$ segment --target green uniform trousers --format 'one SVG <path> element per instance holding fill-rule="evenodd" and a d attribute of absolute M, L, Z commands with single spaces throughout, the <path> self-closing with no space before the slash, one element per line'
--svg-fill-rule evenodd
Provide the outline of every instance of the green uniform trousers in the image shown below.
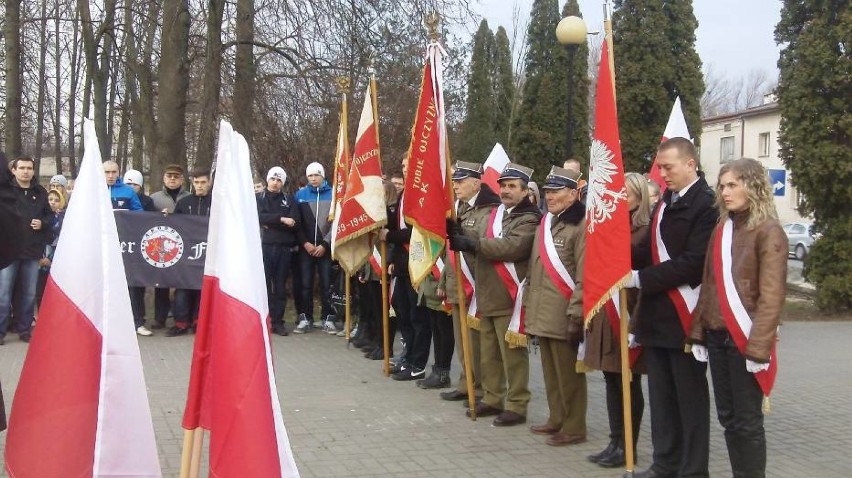
<path fill-rule="evenodd" d="M 528 388 L 529 376 L 529 355 L 526 347 L 510 348 L 505 339 L 505 335 L 508 329 L 510 316 L 485 317 L 481 317 L 480 343 L 481 357 L 481 380 L 485 393 L 482 403 L 495 408 L 512 411 L 523 416 L 527 415 L 527 408 L 531 395 Z"/>
<path fill-rule="evenodd" d="M 585 374 L 576 372 L 577 352 L 566 340 L 562 340 L 544 337 L 539 337 L 543 373 L 549 410 L 548 426 L 570 435 L 585 435 L 587 431 L 586 426 L 587 396 L 587 383 Z"/>
<path fill-rule="evenodd" d="M 461 372 L 457 386 L 458 391 L 467 394 L 466 377 L 466 373 L 464 364 L 463 345 L 461 333 L 462 333 L 462 326 L 460 320 L 460 314 L 458 305 L 453 305 L 452 309 L 453 325 L 457 357 L 461 365 Z M 478 330 L 472 329 L 468 329 L 469 342 L 471 349 L 474 387 L 477 397 L 482 395 L 480 356 L 480 334 Z"/>

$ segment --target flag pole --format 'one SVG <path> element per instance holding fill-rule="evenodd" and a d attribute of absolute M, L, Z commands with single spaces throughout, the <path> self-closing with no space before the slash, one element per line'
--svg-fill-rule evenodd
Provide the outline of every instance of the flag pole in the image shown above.
<path fill-rule="evenodd" d="M 612 79 L 613 99 L 616 99 L 614 60 L 612 20 L 612 6 L 608 0 L 604 0 L 603 11 L 604 9 L 604 27 L 606 44 L 608 49 L 609 65 Z"/>
<path fill-rule="evenodd" d="M 628 476 L 633 476 L 634 468 L 634 452 L 632 414 L 631 400 L 632 400 L 630 384 L 632 379 L 632 375 L 629 362 L 629 349 L 628 338 L 629 316 L 626 289 L 622 288 L 619 292 L 620 296 L 620 339 L 622 395 L 624 422 L 624 431 L 625 471 Z"/>
<path fill-rule="evenodd" d="M 383 343 L 383 372 L 386 377 L 390 376 L 390 368 L 389 364 L 391 344 L 391 337 L 389 337 L 389 296 L 387 274 L 387 245 L 385 241 L 380 241 L 381 268 L 382 309 Z"/>
<path fill-rule="evenodd" d="M 184 433 L 183 448 L 182 447 L 181 461 L 180 478 L 189 478 L 191 459 L 193 454 L 194 442 L 194 435 L 199 431 L 199 427 L 191 430 L 184 429 Z"/>
<path fill-rule="evenodd" d="M 198 478 L 200 473 L 200 463 L 203 446 L 204 432 L 204 428 L 198 428 L 194 434 L 193 441 L 193 446 L 189 470 L 189 478 Z"/>

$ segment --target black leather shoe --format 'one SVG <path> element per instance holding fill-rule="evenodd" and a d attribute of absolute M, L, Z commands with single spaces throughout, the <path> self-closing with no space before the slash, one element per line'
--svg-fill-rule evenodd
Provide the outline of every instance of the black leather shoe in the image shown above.
<path fill-rule="evenodd" d="M 182 328 L 175 326 L 171 327 L 166 333 L 167 338 L 168 337 L 173 337 L 185 335 L 189 332 L 188 328 Z"/>
<path fill-rule="evenodd" d="M 622 478 L 672 478 L 676 475 L 668 475 L 658 472 L 652 467 L 642 472 L 637 472 L 632 475 L 624 474 Z"/>
<path fill-rule="evenodd" d="M 600 458 L 597 462 L 598 465 L 605 468 L 613 468 L 620 467 L 624 466 L 626 462 L 624 448 L 618 447 L 613 449 L 611 453 Z"/>
<path fill-rule="evenodd" d="M 600 452 L 592 455 L 587 455 L 587 460 L 594 463 L 598 463 L 599 460 L 612 453 L 615 448 L 616 450 L 616 445 L 614 442 L 610 442 L 607 447 Z"/>
<path fill-rule="evenodd" d="M 467 394 L 462 392 L 458 390 L 453 390 L 449 391 L 440 393 L 441 399 L 449 401 L 459 401 L 467 398 Z"/>
<path fill-rule="evenodd" d="M 478 402 L 475 407 L 476 417 L 483 417 L 500 415 L 503 411 L 497 408 L 489 406 L 483 403 Z M 466 414 L 469 418 L 471 416 L 469 408 L 466 412 Z"/>
<path fill-rule="evenodd" d="M 526 423 L 526 417 L 517 413 L 512 411 L 506 410 L 499 414 L 492 423 L 495 426 L 504 427 L 508 426 L 512 426 L 521 424 Z"/>
<path fill-rule="evenodd" d="M 286 336 L 290 335 L 284 323 L 277 323 L 279 324 L 274 324 L 272 327 L 272 332 L 275 334 L 282 336 Z"/>

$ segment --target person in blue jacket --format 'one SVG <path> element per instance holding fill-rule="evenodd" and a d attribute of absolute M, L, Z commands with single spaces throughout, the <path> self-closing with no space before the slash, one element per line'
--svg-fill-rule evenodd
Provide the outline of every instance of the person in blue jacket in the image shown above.
<path fill-rule="evenodd" d="M 143 207 L 134 189 L 123 183 L 120 176 L 118 164 L 115 161 L 109 160 L 102 163 L 107 185 L 109 188 L 113 209 L 122 209 L 134 211 L 142 211 Z"/>

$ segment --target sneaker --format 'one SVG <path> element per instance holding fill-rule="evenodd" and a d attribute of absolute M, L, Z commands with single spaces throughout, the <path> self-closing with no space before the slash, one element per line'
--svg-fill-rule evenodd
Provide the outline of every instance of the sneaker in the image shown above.
<path fill-rule="evenodd" d="M 136 330 L 137 335 L 144 336 L 149 336 L 153 335 L 153 332 L 148 329 L 143 325 L 144 326 L 139 326 Z"/>
<path fill-rule="evenodd" d="M 340 330 L 336 333 L 336 336 L 341 337 L 345 337 L 346 333 L 345 332 L 345 328 Z M 351 332 L 350 334 L 350 339 L 353 334 Z"/>
<path fill-rule="evenodd" d="M 406 365 L 401 367 L 400 371 L 392 375 L 392 378 L 397 381 L 409 381 L 421 379 L 425 377 L 425 369 Z"/>
<path fill-rule="evenodd" d="M 333 320 L 329 319 L 324 322 L 323 327 L 323 331 L 331 335 L 335 335 L 339 332 L 335 325 Z M 331 317 L 333 316 L 328 316 Z"/>
<path fill-rule="evenodd" d="M 452 385 L 449 376 L 449 370 L 442 370 L 440 371 L 434 371 L 425 379 L 417 381 L 417 387 L 424 389 L 439 389 L 448 388 Z"/>
<path fill-rule="evenodd" d="M 392 368 L 390 372 L 391 374 L 395 374 L 400 372 L 406 365 L 404 361 L 398 361 L 397 363 L 391 364 Z"/>
<path fill-rule="evenodd" d="M 309 321 L 305 318 L 303 317 L 298 324 L 296 328 L 293 332 L 296 334 L 303 334 L 310 330 L 311 325 Z"/>
<path fill-rule="evenodd" d="M 175 326 L 171 327 L 166 333 L 167 338 L 168 337 L 174 337 L 188 334 L 189 330 L 188 328 L 182 328 Z"/>

